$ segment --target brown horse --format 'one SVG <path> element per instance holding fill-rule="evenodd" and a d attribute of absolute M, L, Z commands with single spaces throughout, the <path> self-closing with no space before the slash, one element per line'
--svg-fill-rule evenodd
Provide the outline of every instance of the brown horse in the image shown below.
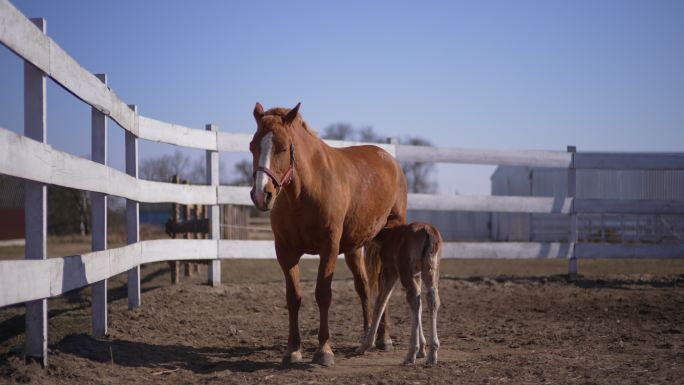
<path fill-rule="evenodd" d="M 411 337 L 409 343 L 409 351 L 403 363 L 414 364 L 417 357 L 426 357 L 426 340 L 423 332 L 421 310 L 421 280 L 426 286 L 431 332 L 429 350 L 425 364 L 429 366 L 436 364 L 439 345 L 437 333 L 437 314 L 440 304 L 438 288 L 439 278 L 439 265 L 442 242 L 441 233 L 433 226 L 419 221 L 406 225 L 396 226 L 390 229 L 386 229 L 373 241 L 378 243 L 379 253 L 382 262 L 378 285 L 379 289 L 373 312 L 373 321 L 366 337 L 357 351 L 362 354 L 373 345 L 383 311 L 389 300 L 395 283 L 399 279 L 406 291 L 406 298 L 411 310 Z"/>
<path fill-rule="evenodd" d="M 309 128 L 298 113 L 300 103 L 294 109 L 274 108 L 265 112 L 258 102 L 254 108 L 257 130 L 250 144 L 250 150 L 253 155 L 254 181 L 251 197 L 256 207 L 262 210 L 270 210 L 271 225 L 274 233 L 277 258 L 285 276 L 286 294 L 289 317 L 288 348 L 282 359 L 284 364 L 302 360 L 298 315 L 301 299 L 299 280 L 299 260 L 303 254 L 318 254 L 320 258 L 315 295 L 320 312 L 319 345 L 312 361 L 330 367 L 334 362 L 328 323 L 328 313 L 331 300 L 331 285 L 338 255 L 344 252 L 346 261 L 354 276 L 355 288 L 361 300 L 365 332 L 370 324 L 368 306 L 369 288 L 362 248 L 384 228 L 405 223 L 407 199 L 406 179 L 398 162 L 388 153 L 376 146 L 359 146 L 337 149 L 328 146 Z M 379 263 L 379 259 L 367 254 L 365 263 Z M 385 315 L 384 341 L 390 343 Z"/>

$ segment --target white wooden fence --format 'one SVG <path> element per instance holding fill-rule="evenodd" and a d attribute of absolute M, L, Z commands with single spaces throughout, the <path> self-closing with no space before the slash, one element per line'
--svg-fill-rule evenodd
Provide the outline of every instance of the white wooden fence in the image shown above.
<path fill-rule="evenodd" d="M 47 361 L 47 299 L 87 285 L 93 285 L 93 333 L 98 337 L 107 333 L 107 278 L 127 272 L 129 309 L 140 305 L 140 264 L 171 260 L 211 260 L 208 280 L 213 285 L 220 284 L 220 260 L 238 258 L 275 258 L 274 248 L 271 241 L 219 240 L 218 204 L 251 205 L 248 187 L 219 186 L 218 152 L 247 152 L 251 135 L 219 132 L 215 125 L 208 124 L 204 130 L 189 128 L 141 116 L 135 106 L 127 105 L 108 87 L 106 75 L 94 75 L 84 69 L 46 34 L 45 19 L 26 19 L 8 0 L 0 0 L 0 42 L 25 61 L 24 99 L 25 117 L 24 136 L 0 127 L 0 173 L 26 179 L 26 245 L 25 260 L 0 261 L 0 307 L 26 302 L 26 354 Z M 578 213 L 684 213 L 684 201 L 627 201 L 575 199 L 575 170 L 581 168 L 636 169 L 684 169 L 684 154 L 610 154 L 549 151 L 480 150 L 380 144 L 385 149 L 402 161 L 567 167 L 570 171 L 567 197 L 561 199 L 538 197 L 470 196 L 409 194 L 409 209 L 568 214 L 572 223 L 569 243 L 446 243 L 443 258 L 564 258 L 569 260 L 569 274 L 577 274 L 576 258 L 678 258 L 684 256 L 684 245 L 576 244 L 576 217 Z M 46 187 L 48 183 L 91 192 L 92 210 L 92 252 L 81 255 L 46 259 Z M 92 160 L 84 159 L 56 150 L 46 143 L 46 77 L 52 79 L 81 100 L 92 106 Z M 146 181 L 138 178 L 138 142 L 139 138 L 206 150 L 207 185 L 186 185 Z M 171 240 L 139 241 L 139 202 L 169 202 L 210 205 L 211 240 Z M 106 195 L 127 198 L 127 247 L 107 249 Z M 126 174 L 107 166 L 106 141 L 107 117 L 117 122 L 125 130 Z M 356 142 L 328 141 L 331 146 L 349 146 Z"/>

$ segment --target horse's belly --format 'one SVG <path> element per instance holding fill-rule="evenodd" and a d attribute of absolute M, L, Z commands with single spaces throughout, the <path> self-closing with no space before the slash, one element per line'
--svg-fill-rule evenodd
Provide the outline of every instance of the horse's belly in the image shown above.
<path fill-rule="evenodd" d="M 352 218 L 345 222 L 340 243 L 340 252 L 344 253 L 361 247 L 377 235 L 380 230 L 386 225 L 390 209 L 378 214 L 371 213 L 359 218 Z"/>

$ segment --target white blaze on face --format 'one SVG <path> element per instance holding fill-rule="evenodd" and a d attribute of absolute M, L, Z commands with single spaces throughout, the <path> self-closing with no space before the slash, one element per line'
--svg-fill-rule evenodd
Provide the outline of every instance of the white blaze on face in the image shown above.
<path fill-rule="evenodd" d="M 260 140 L 260 155 L 258 165 L 269 169 L 273 144 L 272 138 L 274 133 L 269 132 Z M 255 190 L 256 197 L 259 204 L 263 204 L 264 200 L 264 192 L 269 179 L 269 177 L 264 171 L 259 171 L 256 173 Z"/>

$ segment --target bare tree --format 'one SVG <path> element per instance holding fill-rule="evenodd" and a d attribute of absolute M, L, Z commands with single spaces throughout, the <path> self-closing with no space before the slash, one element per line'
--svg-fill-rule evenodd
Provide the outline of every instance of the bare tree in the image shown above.
<path fill-rule="evenodd" d="M 325 129 L 322 137 L 326 139 L 339 140 L 352 140 L 354 137 L 354 131 L 353 127 L 349 124 L 345 123 L 334 123 L 325 128 Z"/>
<path fill-rule="evenodd" d="M 432 177 L 435 171 L 435 167 L 434 163 L 418 162 L 402 162 L 402 168 L 407 178 L 408 187 L 408 191 L 412 193 L 435 193 L 439 185 L 437 183 Z M 412 145 L 431 146 L 430 142 L 424 139 L 417 137 L 411 137 L 406 140 L 404 144 Z"/>
<path fill-rule="evenodd" d="M 191 165 L 191 158 L 187 155 L 177 149 L 172 155 L 165 154 L 159 157 L 146 159 L 141 162 L 140 171 L 140 177 L 147 180 L 168 182 L 174 175 L 185 176 Z"/>
<path fill-rule="evenodd" d="M 252 161 L 244 159 L 234 165 L 234 169 L 233 171 L 235 175 L 233 179 L 230 182 L 231 185 L 240 186 L 251 186 L 253 177 L 252 176 Z"/>
<path fill-rule="evenodd" d="M 171 154 L 165 154 L 159 157 L 146 159 L 141 162 L 140 171 L 140 177 L 143 179 L 156 181 L 169 182 L 174 175 L 178 175 L 182 179 L 188 180 L 192 184 L 206 184 L 206 160 L 204 155 L 194 159 L 188 155 L 178 150 Z M 219 171 L 223 173 L 225 166 L 224 162 L 220 160 L 219 167 Z"/>
<path fill-rule="evenodd" d="M 78 234 L 85 235 L 90 233 L 90 202 L 87 192 L 54 185 L 48 186 L 48 232 L 52 234 L 64 235 L 69 234 Z"/>
<path fill-rule="evenodd" d="M 186 177 L 190 184 L 206 184 L 206 161 L 205 157 L 200 157 L 191 162 L 189 167 L 189 171 Z M 221 168 L 219 164 L 219 166 L 219 171 Z"/>
<path fill-rule="evenodd" d="M 368 126 L 358 130 L 358 140 L 362 142 L 366 142 L 381 143 L 385 141 L 385 138 L 375 132 L 372 126 Z"/>
<path fill-rule="evenodd" d="M 433 193 L 437 191 L 438 185 L 434 177 L 436 169 L 434 163 L 416 162 L 402 162 L 402 168 L 407 178 L 409 192 L 416 193 Z M 323 138 L 327 139 L 346 140 L 357 140 L 363 142 L 367 142 L 384 143 L 385 137 L 375 132 L 371 126 L 355 129 L 350 124 L 344 123 L 336 123 L 328 126 L 324 131 Z M 431 146 L 431 143 L 425 139 L 418 137 L 411 137 L 401 142 L 411 145 Z"/>

